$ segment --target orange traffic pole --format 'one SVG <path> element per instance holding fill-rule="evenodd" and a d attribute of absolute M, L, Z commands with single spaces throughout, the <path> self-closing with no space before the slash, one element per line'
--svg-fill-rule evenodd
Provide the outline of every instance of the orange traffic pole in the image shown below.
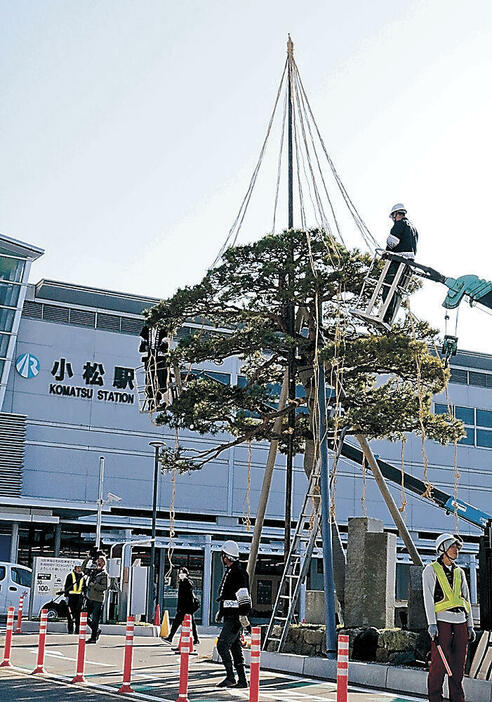
<path fill-rule="evenodd" d="M 129 616 L 127 620 L 126 630 L 125 651 L 124 660 L 123 683 L 121 687 L 119 688 L 118 693 L 131 693 L 135 691 L 131 687 L 131 678 L 132 658 L 134 634 L 135 618 L 134 616 Z"/>
<path fill-rule="evenodd" d="M 77 662 L 76 674 L 70 683 L 86 682 L 84 676 L 85 653 L 86 641 L 87 612 L 81 612 L 80 615 L 79 634 Z"/>
<path fill-rule="evenodd" d="M 249 702 L 258 702 L 259 698 L 259 681 L 260 667 L 261 645 L 261 627 L 253 627 L 251 630 L 251 643 L 250 666 L 250 687 Z"/>
<path fill-rule="evenodd" d="M 23 592 L 20 596 L 17 620 L 17 624 L 16 628 L 14 632 L 15 634 L 20 633 L 21 633 L 21 627 L 23 611 L 23 607 L 25 595 Z"/>
<path fill-rule="evenodd" d="M 189 702 L 188 695 L 188 682 L 189 660 L 189 655 L 191 651 L 191 615 L 186 613 L 182 627 L 182 633 L 180 645 L 180 668 L 179 695 L 176 702 Z"/>
<path fill-rule="evenodd" d="M 0 665 L 0 667 L 11 667 L 10 658 L 11 654 L 12 634 L 15 608 L 9 606 L 7 616 L 6 631 L 4 653 L 4 657 L 3 661 Z"/>
<path fill-rule="evenodd" d="M 349 636 L 341 634 L 338 637 L 337 677 L 337 702 L 347 702 L 348 694 L 348 676 L 349 654 Z"/>
<path fill-rule="evenodd" d="M 39 633 L 38 646 L 37 667 L 33 670 L 31 674 L 45 674 L 46 672 L 44 667 L 45 649 L 45 644 L 47 629 L 47 622 L 48 610 L 44 609 L 41 612 Z"/>

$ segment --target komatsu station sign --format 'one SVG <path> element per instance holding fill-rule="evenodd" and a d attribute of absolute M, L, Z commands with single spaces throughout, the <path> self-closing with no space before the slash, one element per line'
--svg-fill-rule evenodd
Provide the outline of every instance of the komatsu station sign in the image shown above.
<path fill-rule="evenodd" d="M 49 385 L 49 394 L 58 396 L 101 401 L 117 404 L 135 404 L 135 374 L 133 368 L 115 366 L 109 371 L 101 361 L 87 361 L 78 367 L 65 357 L 61 357 L 53 361 L 50 372 L 54 379 Z M 24 354 L 17 359 L 16 366 L 17 370 L 24 378 L 29 379 L 37 376 L 40 369 L 40 361 L 30 354 Z"/>

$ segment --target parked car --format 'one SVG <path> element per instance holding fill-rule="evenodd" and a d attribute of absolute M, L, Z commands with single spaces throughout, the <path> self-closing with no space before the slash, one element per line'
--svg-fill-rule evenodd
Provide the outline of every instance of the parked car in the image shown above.
<path fill-rule="evenodd" d="M 8 608 L 14 606 L 17 611 L 21 594 L 25 594 L 23 611 L 27 614 L 29 606 L 29 599 L 32 580 L 32 570 L 24 566 L 14 563 L 0 561 L 0 615 L 6 615 Z"/>
<path fill-rule="evenodd" d="M 64 595 L 63 591 L 58 591 L 57 596 L 50 601 L 42 605 L 41 609 L 46 609 L 48 612 L 48 619 L 67 618 L 68 611 L 68 607 Z"/>

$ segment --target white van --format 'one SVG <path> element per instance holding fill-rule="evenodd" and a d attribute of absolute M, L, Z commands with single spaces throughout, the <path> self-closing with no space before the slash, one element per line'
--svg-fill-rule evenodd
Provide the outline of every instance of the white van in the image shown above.
<path fill-rule="evenodd" d="M 14 606 L 17 614 L 20 596 L 24 593 L 23 616 L 27 616 L 29 609 L 29 598 L 32 580 L 32 570 L 26 567 L 15 563 L 0 561 L 0 615 L 5 615 L 9 607 Z"/>

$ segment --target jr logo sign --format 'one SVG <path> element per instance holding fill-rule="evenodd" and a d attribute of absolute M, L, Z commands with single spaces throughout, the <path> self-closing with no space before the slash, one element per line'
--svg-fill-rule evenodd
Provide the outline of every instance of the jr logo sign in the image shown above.
<path fill-rule="evenodd" d="M 32 378 L 38 375 L 40 368 L 40 363 L 37 357 L 29 353 L 24 353 L 17 358 L 16 363 L 16 370 L 22 377 L 27 378 Z"/>

